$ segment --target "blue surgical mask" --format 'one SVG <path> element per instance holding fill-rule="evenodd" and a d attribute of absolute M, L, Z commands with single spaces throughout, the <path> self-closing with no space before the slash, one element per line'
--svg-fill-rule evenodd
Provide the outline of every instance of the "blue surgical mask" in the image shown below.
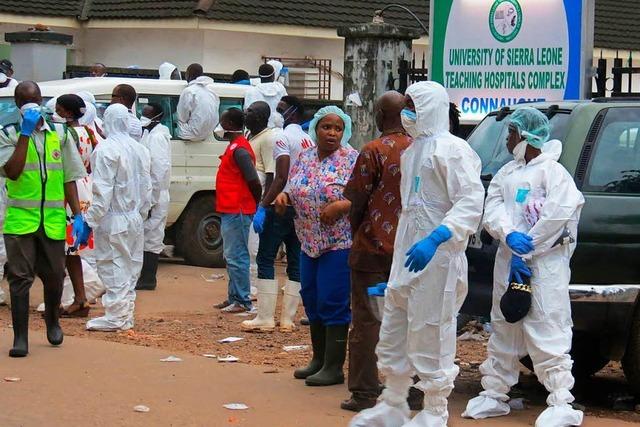
<path fill-rule="evenodd" d="M 417 116 L 416 112 L 411 110 L 407 108 L 405 108 L 401 111 L 401 115 L 405 117 L 407 119 L 411 121 L 417 121 Z"/>

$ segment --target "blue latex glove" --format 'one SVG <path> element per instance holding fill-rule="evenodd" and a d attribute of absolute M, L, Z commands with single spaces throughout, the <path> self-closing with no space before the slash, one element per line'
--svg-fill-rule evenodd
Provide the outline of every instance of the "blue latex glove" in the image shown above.
<path fill-rule="evenodd" d="M 532 242 L 532 238 L 528 235 L 520 232 L 515 231 L 510 233 L 506 236 L 506 242 L 509 247 L 515 252 L 520 255 L 524 255 L 529 253 L 534 250 L 534 246 Z"/>
<path fill-rule="evenodd" d="M 40 110 L 36 108 L 32 108 L 24 112 L 23 119 L 21 125 L 21 135 L 25 136 L 30 137 L 34 131 L 38 123 L 42 116 L 41 115 Z"/>
<path fill-rule="evenodd" d="M 385 295 L 385 291 L 387 287 L 387 282 L 383 282 L 367 288 L 367 292 L 369 296 L 384 297 Z"/>
<path fill-rule="evenodd" d="M 452 236 L 451 232 L 445 225 L 440 225 L 427 237 L 413 245 L 406 254 L 407 258 L 404 266 L 412 272 L 418 272 L 423 270 L 432 259 L 439 245 L 449 240 Z"/>
<path fill-rule="evenodd" d="M 532 274 L 531 271 L 523 259 L 519 256 L 513 255 L 511 261 L 511 269 L 510 273 L 513 278 L 519 283 L 524 283 L 523 277 L 530 278 Z"/>
<path fill-rule="evenodd" d="M 90 228 L 84 219 L 83 215 L 79 213 L 79 214 L 74 215 L 72 227 L 72 236 L 74 240 L 74 246 L 77 247 L 87 244 L 91 230 Z"/>
<path fill-rule="evenodd" d="M 262 206 L 258 206 L 257 210 L 253 218 L 253 227 L 254 231 L 258 234 L 261 234 L 264 230 L 264 225 L 266 218 L 266 209 Z"/>

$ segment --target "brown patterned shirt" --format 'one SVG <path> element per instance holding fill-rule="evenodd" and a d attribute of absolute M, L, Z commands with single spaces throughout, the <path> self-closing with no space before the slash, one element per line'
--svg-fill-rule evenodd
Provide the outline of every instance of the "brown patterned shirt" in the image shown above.
<path fill-rule="evenodd" d="M 352 202 L 350 217 L 353 239 L 349 262 L 350 267 L 357 270 L 376 272 L 388 272 L 391 268 L 396 230 L 401 210 L 400 181 L 401 176 L 400 161 L 401 153 L 411 144 L 411 138 L 401 133 L 393 133 L 372 141 L 363 148 L 354 167 L 351 178 L 343 194 Z"/>

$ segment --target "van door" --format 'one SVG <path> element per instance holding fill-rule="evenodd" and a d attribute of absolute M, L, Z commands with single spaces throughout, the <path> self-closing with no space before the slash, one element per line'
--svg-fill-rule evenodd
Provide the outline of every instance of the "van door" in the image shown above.
<path fill-rule="evenodd" d="M 188 184 L 186 168 L 186 158 L 184 142 L 177 138 L 177 132 L 174 119 L 175 107 L 177 104 L 178 96 L 172 95 L 140 94 L 137 100 L 136 109 L 139 117 L 141 116 L 142 110 L 145 105 L 149 103 L 155 103 L 161 106 L 164 113 L 162 118 L 161 123 L 169 128 L 172 136 L 172 162 L 171 177 L 170 196 L 171 202 L 168 216 L 167 225 L 173 224 L 180 215 L 189 199 L 187 196 L 187 188 Z"/>
<path fill-rule="evenodd" d="M 600 123 L 597 136 L 592 146 L 588 140 L 583 149 L 581 161 L 576 172 L 576 179 L 585 197 L 586 201 L 580 221 L 577 250 L 571 263 L 581 268 L 573 270 L 572 283 L 595 284 L 640 284 L 640 269 L 637 264 L 640 257 L 640 108 L 630 107 L 617 107 L 603 110 L 595 120 L 595 127 Z"/>

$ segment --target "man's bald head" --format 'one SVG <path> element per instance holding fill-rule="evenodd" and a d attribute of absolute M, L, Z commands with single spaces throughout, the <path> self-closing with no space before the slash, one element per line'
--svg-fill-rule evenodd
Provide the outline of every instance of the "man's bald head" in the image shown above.
<path fill-rule="evenodd" d="M 378 98 L 374 106 L 375 121 L 379 131 L 385 133 L 389 131 L 402 128 L 400 113 L 404 107 L 404 96 L 396 91 L 388 91 Z"/>
<path fill-rule="evenodd" d="M 31 103 L 41 104 L 42 100 L 41 92 L 39 87 L 36 82 L 30 81 L 23 81 L 16 86 L 14 94 L 14 97 L 16 105 L 19 108 L 26 104 Z"/>

